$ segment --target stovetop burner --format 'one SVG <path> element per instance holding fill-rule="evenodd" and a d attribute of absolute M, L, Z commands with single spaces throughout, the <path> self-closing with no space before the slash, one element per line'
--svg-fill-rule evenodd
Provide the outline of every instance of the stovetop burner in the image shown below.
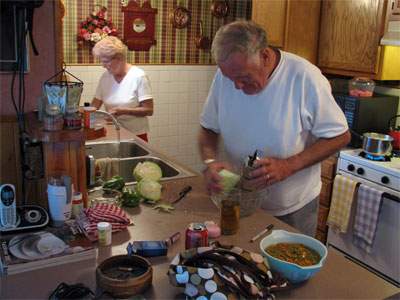
<path fill-rule="evenodd" d="M 384 162 L 391 161 L 391 156 L 385 156 L 375 155 L 368 153 L 364 152 L 366 151 L 361 151 L 358 155 L 366 159 L 368 159 L 374 161 L 380 161 Z"/>

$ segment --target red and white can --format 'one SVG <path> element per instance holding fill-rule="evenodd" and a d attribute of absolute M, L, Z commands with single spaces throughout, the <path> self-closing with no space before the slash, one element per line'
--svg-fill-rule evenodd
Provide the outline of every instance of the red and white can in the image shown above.
<path fill-rule="evenodd" d="M 207 229 L 205 225 L 201 223 L 190 223 L 187 227 L 185 237 L 185 248 L 186 250 L 192 248 L 203 247 L 208 246 L 208 234 Z"/>

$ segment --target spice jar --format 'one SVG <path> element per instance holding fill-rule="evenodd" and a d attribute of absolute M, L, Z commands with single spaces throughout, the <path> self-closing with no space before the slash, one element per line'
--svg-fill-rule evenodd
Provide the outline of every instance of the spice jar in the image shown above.
<path fill-rule="evenodd" d="M 63 120 L 61 112 L 58 104 L 48 104 L 46 107 L 46 115 L 43 121 L 44 123 L 44 129 L 48 131 L 52 131 L 61 130 L 63 127 Z"/>
<path fill-rule="evenodd" d="M 79 112 L 79 107 L 75 105 L 72 104 L 68 104 L 66 110 L 64 117 L 64 127 L 67 129 L 79 129 L 81 128 L 82 120 L 81 116 Z"/>
<path fill-rule="evenodd" d="M 101 222 L 97 224 L 98 234 L 98 242 L 100 246 L 107 246 L 111 244 L 111 224 L 107 222 Z"/>

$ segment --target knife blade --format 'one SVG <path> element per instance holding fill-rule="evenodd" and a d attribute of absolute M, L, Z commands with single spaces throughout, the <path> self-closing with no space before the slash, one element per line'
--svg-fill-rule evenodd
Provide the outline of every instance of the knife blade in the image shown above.
<path fill-rule="evenodd" d="M 186 186 L 186 188 L 185 186 L 179 194 L 178 198 L 172 202 L 174 204 L 181 200 L 190 190 L 191 192 L 192 187 L 190 186 Z"/>

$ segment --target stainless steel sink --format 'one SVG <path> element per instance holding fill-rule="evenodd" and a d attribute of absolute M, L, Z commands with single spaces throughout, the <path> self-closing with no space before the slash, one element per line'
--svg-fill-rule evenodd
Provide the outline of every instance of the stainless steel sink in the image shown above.
<path fill-rule="evenodd" d="M 164 155 L 148 147 L 146 143 L 140 141 L 135 139 L 130 139 L 128 140 L 122 140 L 118 148 L 118 141 L 86 142 L 85 146 L 86 150 L 86 155 L 90 155 L 94 157 L 95 160 L 108 157 L 113 158 L 119 158 L 118 152 L 120 148 L 120 167 L 121 165 L 120 175 L 124 178 L 127 185 L 134 184 L 137 182 L 133 179 L 133 170 L 139 162 L 151 161 L 159 165 L 163 173 L 161 181 L 175 179 L 194 177 L 198 175 L 191 170 L 184 167 L 176 163 Z"/>
<path fill-rule="evenodd" d="M 92 155 L 96 159 L 109 157 L 112 158 L 116 158 L 120 157 L 121 158 L 147 156 L 150 152 L 139 145 L 134 141 L 131 140 L 127 141 L 120 141 L 119 147 L 117 142 L 111 141 L 110 142 L 86 143 L 85 147 L 87 155 Z"/>

